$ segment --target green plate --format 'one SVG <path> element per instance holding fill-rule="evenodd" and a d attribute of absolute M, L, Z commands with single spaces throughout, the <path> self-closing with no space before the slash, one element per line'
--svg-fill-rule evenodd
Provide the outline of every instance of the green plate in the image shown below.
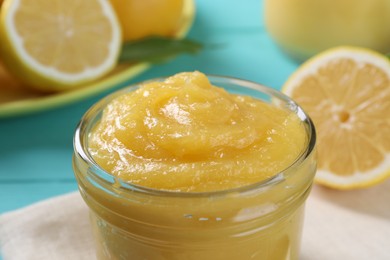
<path fill-rule="evenodd" d="M 133 78 L 149 68 L 151 64 L 145 63 L 138 63 L 140 64 L 118 66 L 112 73 L 98 81 L 89 84 L 72 90 L 49 94 L 40 93 L 26 88 L 19 83 L 3 75 L 1 65 L 0 68 L 0 94 L 0 118 L 11 117 L 33 113 L 57 107 L 84 99 L 85 98 L 99 93 L 114 87 L 126 80 Z"/>

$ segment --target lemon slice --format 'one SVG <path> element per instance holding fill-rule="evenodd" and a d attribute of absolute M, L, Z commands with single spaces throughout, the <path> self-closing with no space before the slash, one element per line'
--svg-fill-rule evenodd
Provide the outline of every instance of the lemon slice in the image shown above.
<path fill-rule="evenodd" d="M 115 66 L 121 45 L 121 30 L 114 11 L 107 0 L 84 0 L 80 1 L 46 0 L 35 1 L 25 0 L 5 0 L 2 6 L 0 16 L 0 53 L 5 64 L 14 74 L 28 85 L 48 91 L 58 91 L 92 81 L 106 74 Z"/>
<path fill-rule="evenodd" d="M 386 179 L 390 174 L 390 62 L 385 56 L 367 49 L 351 47 L 338 47 L 324 52 L 305 62 L 288 80 L 281 90 L 294 99 L 308 112 L 317 128 L 318 140 L 318 170 L 316 176 L 316 181 L 321 184 L 338 189 L 348 189 L 368 187 Z"/>

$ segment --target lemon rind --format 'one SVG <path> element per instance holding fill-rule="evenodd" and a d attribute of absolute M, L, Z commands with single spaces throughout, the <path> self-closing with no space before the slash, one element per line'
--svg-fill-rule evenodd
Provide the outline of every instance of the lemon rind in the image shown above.
<path fill-rule="evenodd" d="M 181 27 L 176 34 L 177 38 L 181 38 L 185 37 L 194 22 L 196 14 L 195 0 L 185 0 L 184 2 L 185 4 L 183 8 L 183 22 Z"/>
<path fill-rule="evenodd" d="M 363 48 L 358 47 L 346 46 L 339 46 L 341 47 L 336 47 L 323 52 L 313 57 L 308 60 L 295 72 L 289 77 L 284 85 L 283 84 L 282 90 L 285 94 L 290 95 L 295 88 L 303 79 L 309 75 L 316 73 L 320 67 L 327 63 L 327 62 L 336 58 L 349 58 L 355 61 L 359 64 L 363 64 L 370 63 L 375 65 L 379 67 L 388 72 L 388 76 L 390 77 L 390 60 L 389 60 L 381 54 L 375 51 Z M 371 62 L 374 61 L 371 57 L 376 57 L 375 62 Z"/>
<path fill-rule="evenodd" d="M 390 154 L 386 154 L 382 163 L 371 170 L 363 172 L 359 171 L 354 172 L 353 175 L 343 176 L 337 175 L 331 172 L 324 169 L 318 169 L 315 178 L 316 182 L 329 186 L 340 189 L 345 189 L 362 188 L 371 186 L 381 182 L 387 179 L 390 175 Z"/>

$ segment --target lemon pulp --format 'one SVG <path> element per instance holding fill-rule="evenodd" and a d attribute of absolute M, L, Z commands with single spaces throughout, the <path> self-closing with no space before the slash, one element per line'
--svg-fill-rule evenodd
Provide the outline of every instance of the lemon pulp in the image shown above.
<path fill-rule="evenodd" d="M 14 1 L 5 1 L 1 9 L 0 36 L 1 43 L 0 48 L 0 54 L 5 65 L 13 74 L 27 86 L 48 92 L 60 91 L 79 86 L 93 81 L 107 74 L 116 65 L 121 45 L 121 30 L 114 11 L 106 0 L 90 0 L 65 2 L 57 0 L 28 1 L 24 0 L 16 0 Z"/>

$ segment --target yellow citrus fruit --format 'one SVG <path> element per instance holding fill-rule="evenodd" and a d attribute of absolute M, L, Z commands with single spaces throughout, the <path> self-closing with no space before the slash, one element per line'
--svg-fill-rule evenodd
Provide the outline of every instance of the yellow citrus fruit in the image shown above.
<path fill-rule="evenodd" d="M 170 37 L 180 35 L 180 30 L 187 29 L 182 26 L 191 24 L 194 14 L 194 0 L 110 0 L 111 3 L 116 12 L 122 28 L 123 36 L 123 40 L 126 41 L 134 40 L 153 35 Z"/>
<path fill-rule="evenodd" d="M 383 180 L 390 176 L 390 61 L 384 56 L 379 53 L 364 48 L 348 47 L 338 47 L 321 53 L 304 63 L 288 80 L 282 88 L 283 92 L 295 99 L 308 113 L 312 118 L 317 129 L 318 141 L 318 170 L 316 176 L 316 181 L 327 186 L 340 189 L 349 189 L 367 187 Z"/>
<path fill-rule="evenodd" d="M 120 26 L 115 13 L 110 4 L 104 0 L 84 0 L 80 1 L 46 0 L 35 1 L 25 0 L 5 0 L 0 11 L 0 54 L 7 68 L 27 85 L 46 91 L 56 91 L 70 88 L 97 79 L 111 70 L 116 64 L 121 45 L 121 35 Z"/>

